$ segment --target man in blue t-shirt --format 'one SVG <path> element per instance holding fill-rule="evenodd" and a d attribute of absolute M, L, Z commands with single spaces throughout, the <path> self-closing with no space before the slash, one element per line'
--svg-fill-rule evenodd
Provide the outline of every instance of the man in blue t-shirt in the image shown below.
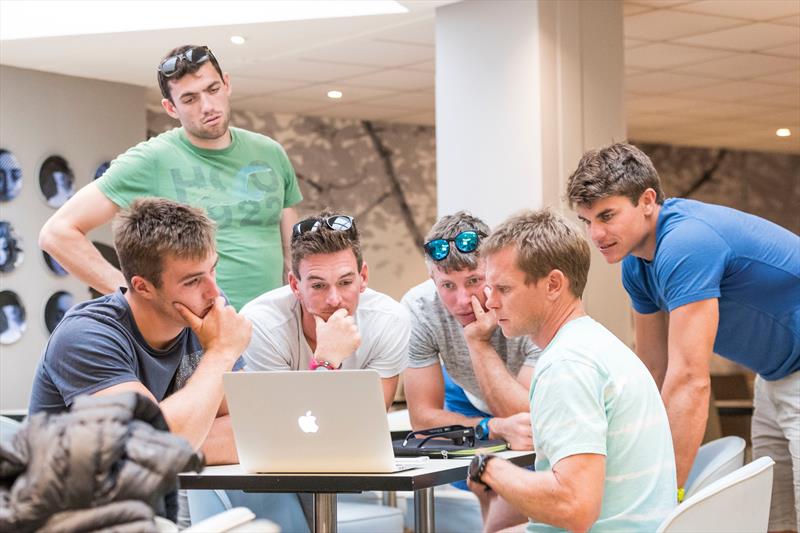
<path fill-rule="evenodd" d="M 591 239 L 609 263 L 623 262 L 623 284 L 633 303 L 637 353 L 650 369 L 660 387 L 669 415 L 676 455 L 679 488 L 685 483 L 704 433 L 710 390 L 709 361 L 713 351 L 757 372 L 752 430 L 753 457 L 768 455 L 776 461 L 769 531 L 800 529 L 800 237 L 764 219 L 729 208 L 685 199 L 664 199 L 658 174 L 646 154 L 628 144 L 621 143 L 585 153 L 567 186 L 569 200 L 588 229 Z"/>
<path fill-rule="evenodd" d="M 115 244 L 127 286 L 109 295 L 77 305 L 67 313 L 52 334 L 35 374 L 29 409 L 31 414 L 41 411 L 57 412 L 69 408 L 77 396 L 83 394 L 104 395 L 132 390 L 158 402 L 171 431 L 184 437 L 196 448 L 202 448 L 209 463 L 228 463 L 237 461 L 223 390 L 222 375 L 235 367 L 251 336 L 251 323 L 224 302 L 215 280 L 217 257 L 214 241 L 214 223 L 199 209 L 163 199 L 139 199 L 116 217 L 114 228 Z"/>

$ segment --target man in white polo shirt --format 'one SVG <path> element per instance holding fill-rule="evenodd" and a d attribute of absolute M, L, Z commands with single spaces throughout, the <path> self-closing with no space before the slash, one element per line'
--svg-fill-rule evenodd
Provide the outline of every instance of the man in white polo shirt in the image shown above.
<path fill-rule="evenodd" d="M 655 382 L 646 367 L 628 347 L 584 312 L 581 297 L 588 276 L 590 257 L 588 242 L 564 218 L 545 210 L 523 213 L 504 222 L 481 244 L 481 256 L 486 260 L 486 280 L 491 292 L 486 302 L 507 338 L 527 333 L 543 350 L 535 369 L 530 393 L 536 472 L 528 471 L 500 458 L 479 454 L 468 469 L 472 489 L 483 499 L 503 498 L 531 520 L 513 531 L 541 532 L 558 530 L 585 531 L 655 531 L 677 503 L 676 468 L 668 419 Z"/>
<path fill-rule="evenodd" d="M 288 275 L 289 285 L 264 293 L 243 307 L 242 314 L 253 322 L 253 339 L 244 354 L 247 370 L 306 370 L 373 369 L 381 375 L 386 408 L 392 404 L 400 374 L 407 364 L 410 323 L 406 309 L 389 296 L 367 288 L 368 268 L 362 257 L 358 231 L 352 217 L 325 211 L 294 224 L 291 244 L 292 268 Z"/>

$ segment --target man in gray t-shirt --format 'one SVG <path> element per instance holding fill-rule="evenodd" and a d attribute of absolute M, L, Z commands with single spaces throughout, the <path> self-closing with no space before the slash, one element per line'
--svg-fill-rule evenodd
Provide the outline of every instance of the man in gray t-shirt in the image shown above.
<path fill-rule="evenodd" d="M 541 350 L 526 337 L 504 338 L 494 314 L 485 310 L 484 269 L 477 256 L 479 240 L 488 236 L 490 228 L 482 221 L 464 211 L 440 219 L 427 234 L 425 247 L 426 259 L 431 279 L 413 288 L 403 297 L 402 302 L 410 311 L 412 327 L 409 343 L 409 363 L 404 378 L 405 390 L 412 426 L 416 430 L 453 424 L 475 426 L 478 438 L 506 440 L 513 450 L 531 450 L 532 442 L 528 395 L 534 365 Z M 519 517 L 500 499 L 497 506 L 482 509 L 485 522 L 491 530 L 516 523 Z"/>

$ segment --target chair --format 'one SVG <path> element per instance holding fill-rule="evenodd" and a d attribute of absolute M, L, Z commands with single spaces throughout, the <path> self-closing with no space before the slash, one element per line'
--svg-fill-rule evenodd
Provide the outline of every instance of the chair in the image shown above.
<path fill-rule="evenodd" d="M 219 513 L 224 512 L 238 506 L 246 507 L 253 511 L 257 517 L 266 518 L 275 522 L 286 531 L 304 531 L 308 529 L 297 497 L 293 494 L 261 493 L 245 493 L 241 491 L 207 490 L 188 490 L 188 498 L 193 527 L 200 521 Z M 359 501 L 347 501 L 348 497 L 338 499 L 337 512 L 337 528 L 340 533 L 370 533 L 378 531 L 389 533 L 403 533 L 403 515 L 400 509 L 378 504 L 378 496 L 368 493 Z"/>
<path fill-rule="evenodd" d="M 774 461 L 768 457 L 762 457 L 721 478 L 702 489 L 686 500 L 670 513 L 657 530 L 658 533 L 707 533 L 716 532 L 739 533 L 767 532 L 771 498 Z"/>
<path fill-rule="evenodd" d="M 0 415 L 0 442 L 6 442 L 10 441 L 22 425 L 23 424 L 9 417 Z"/>
<path fill-rule="evenodd" d="M 467 531 L 482 531 L 484 526 L 478 499 L 472 492 L 459 489 L 450 485 L 435 487 L 434 511 L 435 529 L 436 533 L 459 533 Z M 398 492 L 398 499 L 401 508 L 405 509 L 404 518 L 405 527 L 412 531 L 415 526 L 413 492 Z"/>
<path fill-rule="evenodd" d="M 280 533 L 280 528 L 272 522 L 262 519 L 255 519 L 255 514 L 247 508 L 237 507 L 208 518 L 184 530 L 187 533 L 234 533 L 238 532 L 257 533 Z M 155 520 L 157 533 L 178 533 L 179 529 L 176 524 L 164 518 L 156 516 Z"/>
<path fill-rule="evenodd" d="M 746 443 L 744 439 L 734 436 L 728 436 L 710 442 L 700 447 L 685 485 L 685 498 L 689 497 L 708 485 L 741 467 L 744 463 L 744 456 Z"/>

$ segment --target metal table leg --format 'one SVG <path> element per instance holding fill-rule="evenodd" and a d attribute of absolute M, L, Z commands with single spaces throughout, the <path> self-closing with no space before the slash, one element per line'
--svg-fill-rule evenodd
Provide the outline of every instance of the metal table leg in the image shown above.
<path fill-rule="evenodd" d="M 382 504 L 386 506 L 397 507 L 397 493 L 394 491 L 384 491 L 382 494 Z"/>
<path fill-rule="evenodd" d="M 414 490 L 415 533 L 435 533 L 434 495 L 434 488 Z"/>
<path fill-rule="evenodd" d="M 313 529 L 314 533 L 337 533 L 337 499 L 335 493 L 315 493 L 313 501 Z"/>

